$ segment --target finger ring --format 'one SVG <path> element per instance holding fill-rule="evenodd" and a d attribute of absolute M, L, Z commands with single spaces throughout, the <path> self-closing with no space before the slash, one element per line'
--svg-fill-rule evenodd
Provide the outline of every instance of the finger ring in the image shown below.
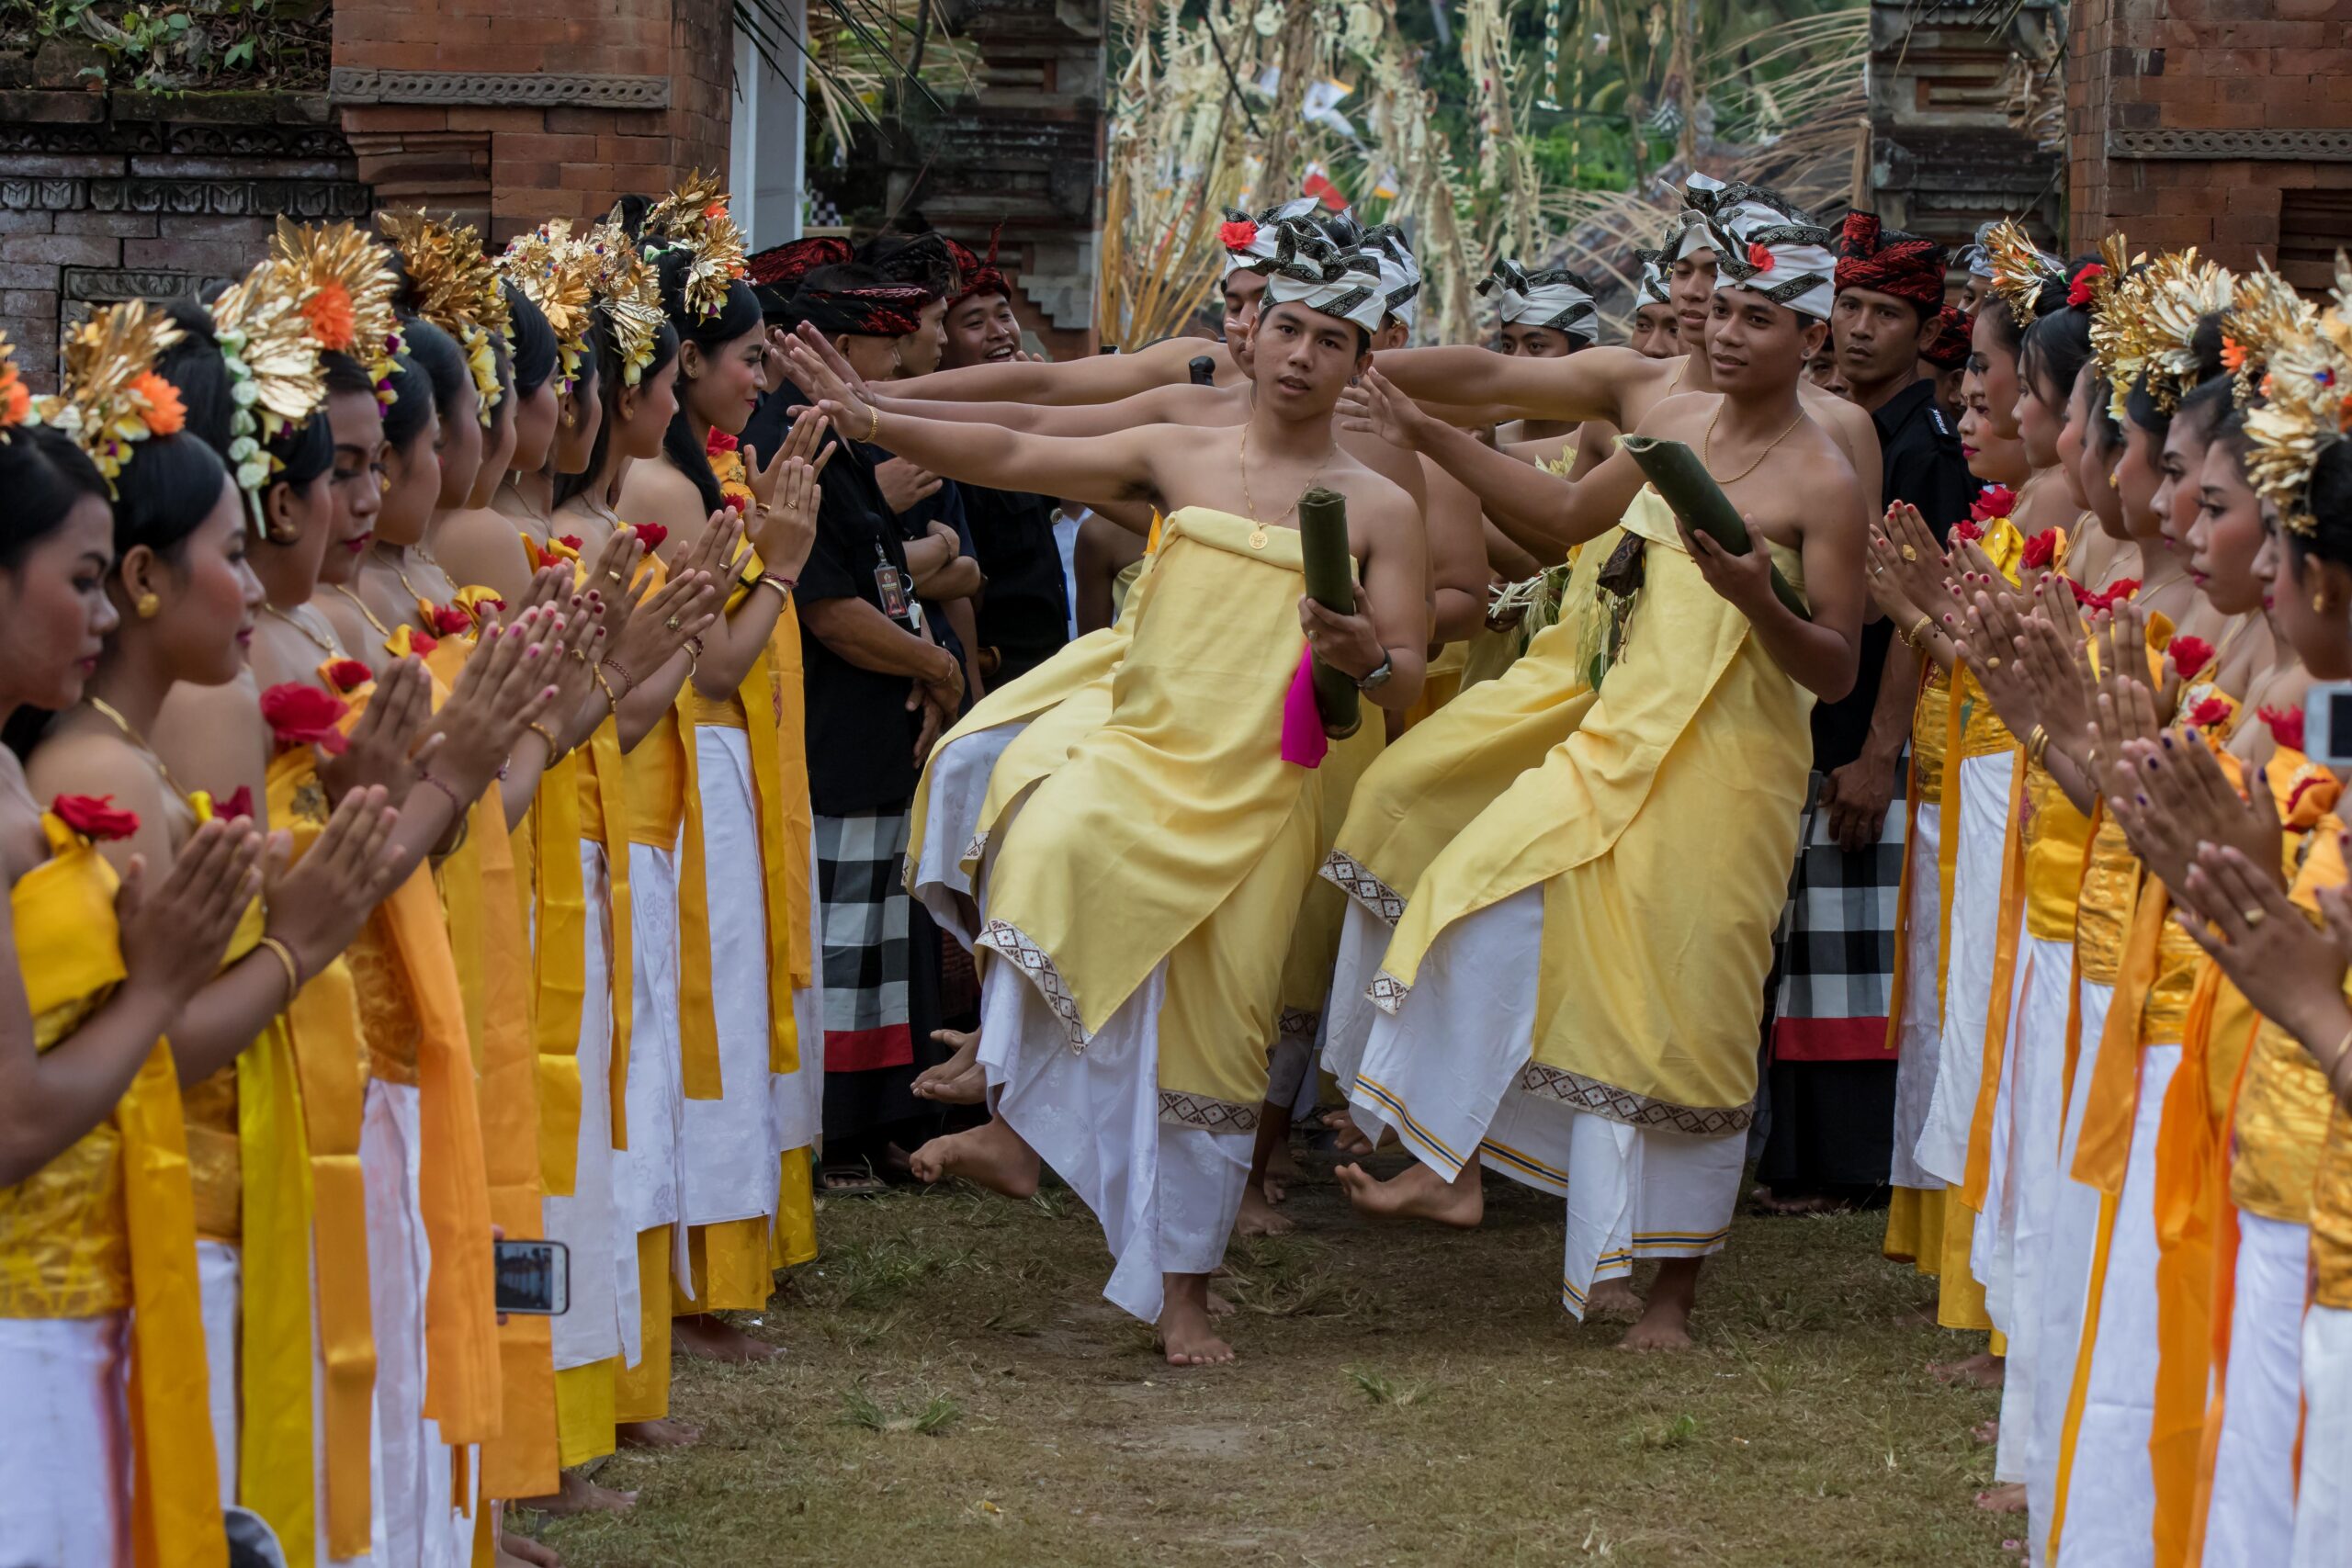
<path fill-rule="evenodd" d="M 672 615 L 665 621 L 665 629 L 672 631 L 677 630 L 681 625 L 678 616 Z"/>
<path fill-rule="evenodd" d="M 570 650 L 570 656 L 575 660 L 586 663 L 586 655 L 584 651 L 576 648 Z"/>
<path fill-rule="evenodd" d="M 617 583 L 623 581 L 623 576 L 617 570 L 608 570 L 605 575 L 612 581 Z"/>
<path fill-rule="evenodd" d="M 1906 543 L 1901 549 L 1902 558 L 1906 561 L 1917 561 L 1917 554 L 1916 547 Z"/>
<path fill-rule="evenodd" d="M 1986 663 L 1988 668 L 1996 669 L 2001 667 L 2002 660 L 1999 655 L 1989 655 Z"/>
<path fill-rule="evenodd" d="M 2244 922 L 2249 929 L 2260 925 L 2265 918 L 2265 912 L 2258 908 L 2250 908 L 2242 911 Z"/>

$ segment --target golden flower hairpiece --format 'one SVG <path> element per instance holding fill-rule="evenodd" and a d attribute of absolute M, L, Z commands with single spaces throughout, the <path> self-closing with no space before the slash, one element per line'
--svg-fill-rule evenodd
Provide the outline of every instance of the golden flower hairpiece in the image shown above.
<path fill-rule="evenodd" d="M 2222 364 L 2233 378 L 2233 401 L 2242 408 L 2256 394 L 2273 351 L 2316 329 L 2319 312 L 2273 270 L 2266 259 L 2259 262 L 2256 270 L 2239 280 L 2222 323 Z"/>
<path fill-rule="evenodd" d="M 728 209 L 729 198 L 716 176 L 696 169 L 650 210 L 640 231 L 644 244 L 673 243 L 687 249 L 694 257 L 682 291 L 686 308 L 704 319 L 723 311 L 731 282 L 746 274 L 745 238 Z"/>
<path fill-rule="evenodd" d="M 2248 479 L 2291 531 L 2307 536 L 2317 527 L 2308 491 L 2316 466 L 2328 450 L 2346 439 L 2352 423 L 2352 267 L 2339 252 L 2334 303 L 2326 312 L 2312 311 L 2298 334 L 2272 345 L 2260 385 L 2262 403 L 2246 413 Z"/>
<path fill-rule="evenodd" d="M 2007 305 L 2020 330 L 2035 321 L 2041 294 L 2050 284 L 2066 281 L 2062 264 L 2034 245 L 2020 224 L 2006 217 L 1992 226 L 1984 243 L 1992 268 L 1991 286 Z"/>
<path fill-rule="evenodd" d="M 398 280 L 392 267 L 392 254 L 373 237 L 350 223 L 297 225 L 281 215 L 277 221 L 270 259 L 299 279 L 306 290 L 301 309 L 321 351 L 350 355 L 368 369 L 379 403 L 389 404 L 392 397 L 390 379 L 403 344 L 393 300 Z"/>
<path fill-rule="evenodd" d="M 572 237 L 569 220 L 556 219 L 514 238 L 497 263 L 503 275 L 540 310 L 558 343 L 560 392 L 569 393 L 574 386 L 589 338 L 594 281 L 601 260 L 585 242 Z"/>
<path fill-rule="evenodd" d="M 420 209 L 415 214 L 384 213 L 378 221 L 387 239 L 401 256 L 413 288 L 418 313 L 451 333 L 461 344 L 478 397 L 477 419 L 486 429 L 501 395 L 489 333 L 504 332 L 511 323 L 496 268 L 482 250 L 477 231 L 470 225 L 454 225 L 433 219 Z"/>
<path fill-rule="evenodd" d="M 658 279 L 617 222 L 610 220 L 592 231 L 585 243 L 593 258 L 591 287 L 596 302 L 604 310 L 620 358 L 624 385 L 636 386 L 652 362 L 656 342 L 667 318 L 662 307 Z"/>
<path fill-rule="evenodd" d="M 263 443 L 311 417 L 323 403 L 325 391 L 318 344 L 305 306 L 310 290 L 298 274 L 266 258 L 218 297 L 211 307 L 216 339 L 230 377 L 232 409 L 229 458 L 256 532 L 266 535 L 260 500 L 271 473 L 284 465 L 266 451 Z"/>
<path fill-rule="evenodd" d="M 85 450 L 115 494 L 115 481 L 139 442 L 176 434 L 185 426 L 186 411 L 176 389 L 153 368 L 157 357 L 186 335 L 162 310 L 145 300 L 136 299 L 99 309 L 70 335 L 65 344 L 60 393 L 32 400 L 28 420 L 62 431 Z"/>

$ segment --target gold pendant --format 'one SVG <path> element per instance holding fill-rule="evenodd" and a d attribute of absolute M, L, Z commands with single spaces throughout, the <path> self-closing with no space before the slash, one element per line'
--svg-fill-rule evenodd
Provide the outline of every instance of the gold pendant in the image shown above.
<path fill-rule="evenodd" d="M 1252 549 L 1263 549 L 1267 544 L 1268 535 L 1263 524 L 1255 525 L 1248 539 L 1248 543 Z"/>

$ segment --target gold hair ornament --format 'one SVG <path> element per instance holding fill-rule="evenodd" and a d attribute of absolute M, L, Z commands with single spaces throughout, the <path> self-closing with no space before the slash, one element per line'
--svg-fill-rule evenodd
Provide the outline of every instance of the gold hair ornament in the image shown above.
<path fill-rule="evenodd" d="M 179 433 L 185 423 L 185 408 L 175 388 L 152 368 L 157 357 L 185 335 L 157 306 L 135 299 L 98 310 L 71 334 L 64 345 L 60 393 L 31 400 L 28 420 L 62 431 L 85 449 L 107 482 L 110 495 L 118 493 L 115 481 L 139 442 Z"/>
<path fill-rule="evenodd" d="M 650 210 L 641 230 L 641 243 L 650 246 L 662 242 L 684 247 L 693 257 L 683 291 L 685 307 L 700 318 L 715 317 L 724 310 L 732 281 L 746 274 L 744 236 L 729 211 L 729 198 L 716 176 L 696 169 Z"/>
<path fill-rule="evenodd" d="M 616 221 L 609 220 L 591 231 L 585 242 L 593 257 L 592 290 L 595 302 L 604 310 L 620 360 L 624 386 L 637 386 L 652 362 L 655 344 L 667 318 L 661 303 L 658 279 Z"/>
<path fill-rule="evenodd" d="M 397 282 L 390 252 L 372 236 L 350 223 L 297 225 L 281 215 L 277 220 L 269 258 L 299 279 L 304 290 L 300 308 L 321 351 L 347 354 L 368 368 L 379 404 L 388 408 L 393 400 L 390 380 L 404 345 L 393 300 Z"/>
<path fill-rule="evenodd" d="M 385 212 L 378 224 L 406 266 L 420 314 L 452 334 L 461 344 L 478 396 L 477 421 L 487 429 L 501 396 L 490 333 L 504 332 L 511 323 L 496 269 L 481 248 L 478 232 L 471 225 L 454 225 L 432 219 L 421 209 L 413 214 Z"/>
<path fill-rule="evenodd" d="M 2039 250 L 2015 219 L 2003 218 L 1991 228 L 1984 242 L 1992 269 L 1991 287 L 2007 303 L 2020 330 L 2030 325 L 2037 317 L 2039 298 L 2050 284 L 2066 282 L 2064 272 L 2056 259 Z"/>
<path fill-rule="evenodd" d="M 231 379 L 231 442 L 227 455 L 256 535 L 269 536 L 261 501 L 272 473 L 283 468 L 283 460 L 267 452 L 265 443 L 311 417 L 324 402 L 324 381 L 311 324 L 302 307 L 306 289 L 300 276 L 266 258 L 217 298 L 211 308 L 217 342 Z"/>
<path fill-rule="evenodd" d="M 2339 252 L 2334 304 L 2325 313 L 2315 313 L 2306 333 L 2272 347 L 2260 387 L 2263 402 L 2245 415 L 2249 446 L 2246 468 L 2249 482 L 2276 510 L 2287 528 L 2308 536 L 2317 526 L 2308 491 L 2317 465 L 2328 450 L 2345 440 L 2352 421 L 2352 266 Z"/>
<path fill-rule="evenodd" d="M 497 264 L 503 276 L 539 309 L 556 337 L 559 354 L 558 391 L 568 394 L 573 389 L 588 344 L 594 278 L 600 260 L 585 242 L 571 237 L 570 220 L 557 218 L 512 240 Z"/>

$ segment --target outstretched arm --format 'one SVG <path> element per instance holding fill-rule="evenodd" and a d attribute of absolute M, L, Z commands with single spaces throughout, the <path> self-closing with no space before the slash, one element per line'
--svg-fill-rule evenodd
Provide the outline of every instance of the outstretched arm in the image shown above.
<path fill-rule="evenodd" d="M 884 412 L 862 400 L 810 339 L 815 335 L 804 327 L 804 335 L 788 341 L 787 349 L 796 380 L 816 398 L 837 429 L 881 446 L 936 474 L 997 489 L 1038 491 L 1089 499 L 1095 497 L 1156 499 L 1158 487 L 1143 434 L 1133 430 L 1091 438 L 1041 435 Z"/>
<path fill-rule="evenodd" d="M 1341 415 L 1346 428 L 1372 432 L 1389 441 L 1426 454 L 1478 497 L 1487 514 L 1508 536 L 1542 560 L 1556 559 L 1566 547 L 1602 533 L 1619 518 L 1644 481 L 1629 458 L 1611 458 L 1585 480 L 1572 482 L 1485 446 L 1470 434 L 1433 419 L 1403 396 L 1375 368 L 1342 398 Z"/>
<path fill-rule="evenodd" d="M 1229 381 L 1238 373 L 1225 344 L 1202 338 L 1170 338 L 1129 354 L 1104 355 L 1067 361 L 990 363 L 943 370 L 893 383 L 893 396 L 915 400 L 1004 401 L 1065 406 L 1114 401 L 1155 387 L 1188 382 L 1190 360 L 1206 354 L 1217 361 L 1219 382 Z"/>
<path fill-rule="evenodd" d="M 1600 419 L 1623 424 L 1618 389 L 1625 377 L 1649 363 L 1628 349 L 1589 348 L 1565 359 L 1534 359 L 1503 355 L 1484 348 L 1456 345 L 1382 351 L 1375 355 L 1374 367 L 1396 389 L 1419 403 L 1449 405 L 1445 418 L 1485 425 L 1513 419 L 1575 421 Z"/>

